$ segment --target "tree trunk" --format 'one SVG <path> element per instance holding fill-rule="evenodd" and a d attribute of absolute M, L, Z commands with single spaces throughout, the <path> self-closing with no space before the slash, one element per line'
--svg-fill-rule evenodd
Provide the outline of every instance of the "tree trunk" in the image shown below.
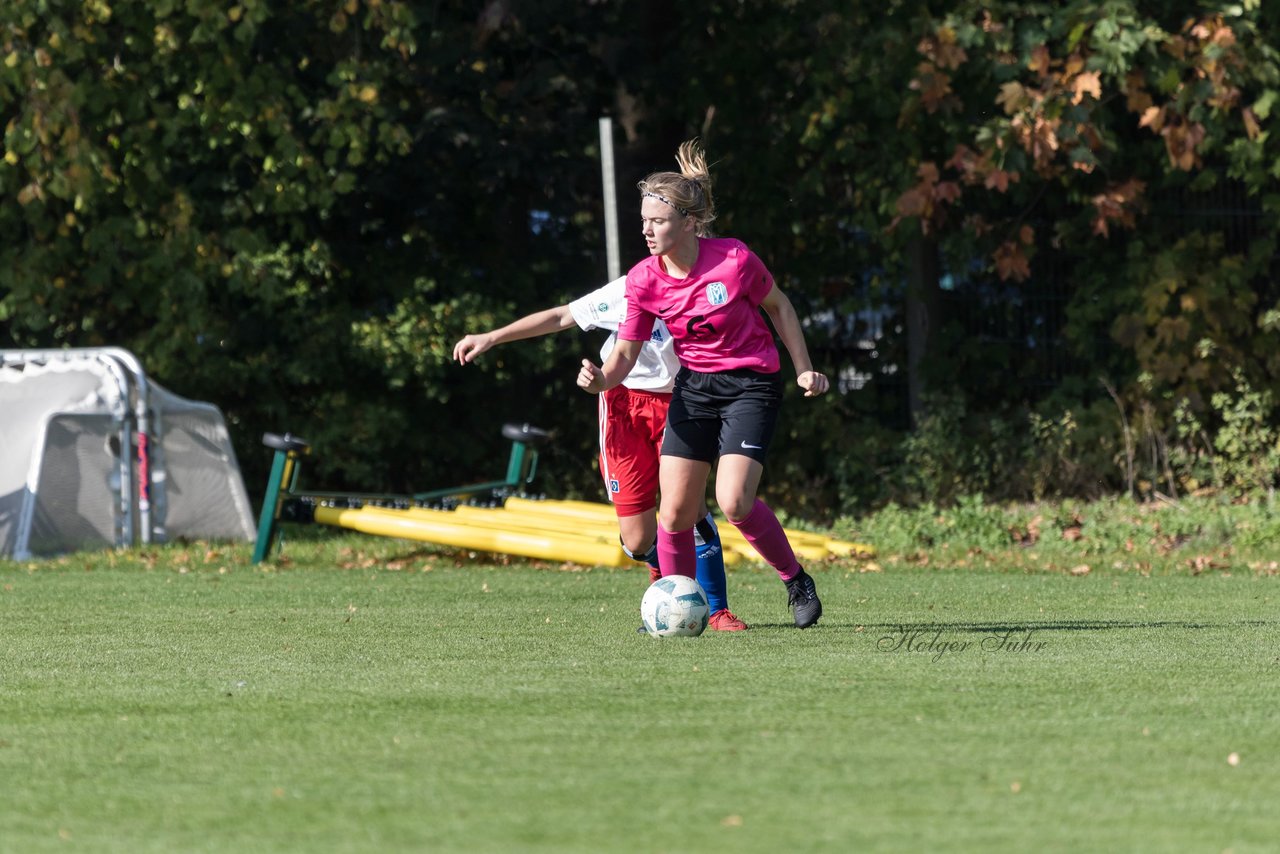
<path fill-rule="evenodd" d="M 923 413 L 923 397 L 925 386 L 922 369 L 933 348 L 939 300 L 939 268 L 938 245 L 933 237 L 917 233 L 908 247 L 909 259 L 905 311 L 908 352 L 908 403 L 912 425 L 916 424 Z"/>

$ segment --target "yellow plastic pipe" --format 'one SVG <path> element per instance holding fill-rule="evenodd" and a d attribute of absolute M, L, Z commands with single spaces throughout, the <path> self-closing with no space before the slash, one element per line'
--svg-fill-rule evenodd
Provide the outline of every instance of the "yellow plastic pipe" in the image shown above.
<path fill-rule="evenodd" d="M 526 529 L 536 531 L 571 534 L 616 544 L 620 538 L 616 522 L 599 524 L 565 517 L 541 516 L 501 509 L 461 506 L 452 511 L 432 511 L 415 508 L 406 511 L 412 514 L 419 514 L 435 512 L 446 512 L 454 516 L 459 522 L 478 527 L 501 529 Z"/>
<path fill-rule="evenodd" d="M 504 508 L 512 511 L 580 520 L 587 522 L 601 519 L 614 520 L 614 511 L 610 504 L 568 500 L 535 500 L 512 497 L 505 501 Z M 871 545 L 836 539 L 820 534 L 784 528 L 788 539 L 799 556 L 808 560 L 819 560 L 832 556 L 843 557 L 856 554 L 870 556 L 876 553 Z M 727 552 L 739 553 L 750 559 L 758 560 L 759 556 L 735 527 L 719 518 L 720 535 Z"/>
<path fill-rule="evenodd" d="M 459 548 L 514 555 L 545 560 L 566 561 L 588 565 L 619 567 L 635 565 L 616 541 L 612 544 L 599 542 L 590 538 L 565 534 L 542 534 L 526 530 L 505 530 L 481 528 L 456 521 L 425 518 L 421 515 L 383 508 L 367 508 L 355 509 L 317 507 L 314 514 L 317 522 L 376 535 L 423 541 Z"/>
<path fill-rule="evenodd" d="M 619 537 L 617 521 L 610 505 L 603 505 L 611 515 L 607 517 L 591 513 L 569 514 L 553 512 L 539 512 L 537 508 L 521 505 L 514 509 L 488 509 L 461 507 L 454 511 L 475 519 L 475 511 L 488 514 L 493 524 L 527 527 L 543 530 L 578 532 L 584 535 L 592 535 L 600 533 L 614 541 Z M 745 554 L 739 549 L 730 548 L 726 545 L 723 552 L 726 565 L 734 565 L 744 557 L 759 558 L 753 551 Z M 529 502 L 534 505 L 544 502 Z"/>
<path fill-rule="evenodd" d="M 503 508 L 459 507 L 451 511 L 416 508 L 400 509 L 368 507 L 357 510 L 317 507 L 316 521 L 378 535 L 425 541 L 453 547 L 602 566 L 634 566 L 618 544 L 617 519 L 612 505 L 593 502 L 508 498 Z M 832 556 L 873 555 L 873 547 L 791 529 L 785 530 L 800 560 L 817 562 Z M 735 564 L 742 560 L 759 562 L 759 556 L 734 526 L 722 522 L 720 529 L 726 564 Z"/>

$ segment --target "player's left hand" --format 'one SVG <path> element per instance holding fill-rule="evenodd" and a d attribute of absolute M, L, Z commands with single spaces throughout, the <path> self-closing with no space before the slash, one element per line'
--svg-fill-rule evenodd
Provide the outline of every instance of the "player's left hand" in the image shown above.
<path fill-rule="evenodd" d="M 601 393 L 604 389 L 604 375 L 601 369 L 589 360 L 583 358 L 576 382 L 578 386 L 589 393 Z"/>
<path fill-rule="evenodd" d="M 492 346 L 492 337 L 490 333 L 468 334 L 454 345 L 453 358 L 460 364 L 464 365 L 474 360 L 477 356 L 486 351 Z"/>
<path fill-rule="evenodd" d="M 829 390 L 829 385 L 828 378 L 820 372 L 809 370 L 798 375 L 797 380 L 798 385 L 805 390 L 805 397 L 814 397 L 823 394 Z"/>

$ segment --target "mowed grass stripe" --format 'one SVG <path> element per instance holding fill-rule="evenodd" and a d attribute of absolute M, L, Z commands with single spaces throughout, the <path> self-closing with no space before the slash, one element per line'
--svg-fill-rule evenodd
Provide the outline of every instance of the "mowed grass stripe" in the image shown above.
<path fill-rule="evenodd" d="M 754 626 L 750 632 L 662 642 L 634 634 L 644 575 L 632 569 L 561 572 L 530 564 L 461 566 L 404 556 L 405 544 L 386 544 L 359 560 L 325 546 L 297 551 L 288 569 L 252 569 L 238 555 L 207 565 L 153 561 L 82 567 L 76 562 L 0 569 L 0 774 L 10 783 L 0 807 L 0 848 L 7 850 L 392 850 L 673 851 L 718 845 L 751 851 L 842 849 L 1266 850 L 1280 834 L 1268 793 L 1276 790 L 1277 625 L 1275 579 L 1251 576 L 1024 575 L 1019 573 L 927 570 L 862 574 L 855 562 L 813 568 L 827 611 L 818 629 L 790 628 L 782 586 L 769 571 L 747 567 L 730 570 L 731 603 Z"/>

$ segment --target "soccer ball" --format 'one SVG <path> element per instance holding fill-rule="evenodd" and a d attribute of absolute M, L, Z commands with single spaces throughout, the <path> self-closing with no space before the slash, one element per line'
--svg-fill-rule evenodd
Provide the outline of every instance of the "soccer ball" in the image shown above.
<path fill-rule="evenodd" d="M 710 609 L 706 594 L 696 580 L 686 576 L 674 574 L 659 579 L 648 588 L 641 601 L 641 614 L 644 625 L 650 636 L 659 638 L 683 636 L 698 636 L 704 631 L 708 623 Z"/>

